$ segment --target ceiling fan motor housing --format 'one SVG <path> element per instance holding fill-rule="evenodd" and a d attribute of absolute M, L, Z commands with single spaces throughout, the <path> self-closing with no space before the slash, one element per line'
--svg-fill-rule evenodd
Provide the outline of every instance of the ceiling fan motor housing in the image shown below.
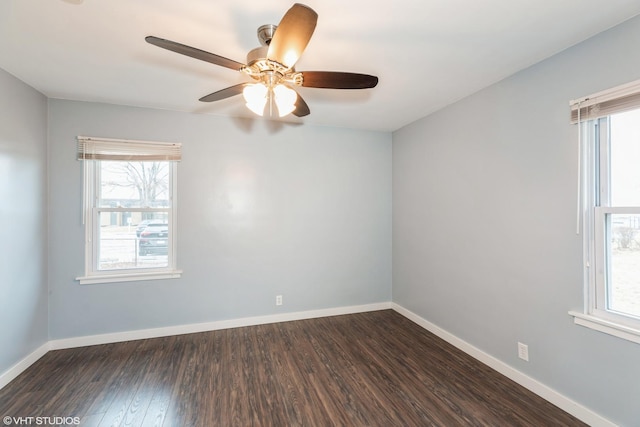
<path fill-rule="evenodd" d="M 259 27 L 257 31 L 257 36 L 260 42 L 261 46 L 248 52 L 246 60 L 247 65 L 245 71 L 252 77 L 257 78 L 266 72 L 276 72 L 284 75 L 287 71 L 286 67 L 283 66 L 267 59 L 269 45 L 277 28 L 277 25 L 267 24 Z"/>
<path fill-rule="evenodd" d="M 243 71 L 253 78 L 262 82 L 271 87 L 283 81 L 300 86 L 302 85 L 302 74 L 296 73 L 294 68 L 289 68 L 282 64 L 267 58 L 270 43 L 277 28 L 277 25 L 268 24 L 258 27 L 257 34 L 261 46 L 248 52 L 246 61 L 247 65 L 244 67 Z"/>
<path fill-rule="evenodd" d="M 257 62 L 261 60 L 265 60 L 267 56 L 268 46 L 265 45 L 254 49 L 248 52 L 246 60 L 248 67 L 253 66 Z"/>

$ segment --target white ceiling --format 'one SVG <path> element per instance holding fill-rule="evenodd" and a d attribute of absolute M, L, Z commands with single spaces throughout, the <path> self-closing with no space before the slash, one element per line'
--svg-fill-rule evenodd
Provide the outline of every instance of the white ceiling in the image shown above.
<path fill-rule="evenodd" d="M 286 119 L 320 125 L 387 131 L 395 130 L 640 13 L 640 0 L 399 0 L 380 2 L 368 0 L 305 0 L 319 15 L 317 27 L 309 45 L 296 66 L 297 70 L 349 71 L 377 75 L 380 81 L 375 89 L 353 91 L 304 88 L 298 89 L 311 109 L 311 116 Z M 213 103 L 202 103 L 197 100 L 204 95 L 248 79 L 243 74 L 149 45 L 144 36 L 151 35 L 179 42 L 244 63 L 246 52 L 259 45 L 255 32 L 261 24 L 277 24 L 293 0 L 1 0 L 0 5 L 0 67 L 52 98 L 92 101 L 229 116 L 251 116 L 240 96 Z"/>

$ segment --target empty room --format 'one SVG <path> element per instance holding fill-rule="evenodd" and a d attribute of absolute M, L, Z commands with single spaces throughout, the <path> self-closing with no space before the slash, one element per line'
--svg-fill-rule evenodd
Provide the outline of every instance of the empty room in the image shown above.
<path fill-rule="evenodd" d="M 640 426 L 640 3 L 636 0 L 399 0 L 395 2 L 247 0 L 3 0 L 0 7 L 0 425 L 95 426 Z"/>

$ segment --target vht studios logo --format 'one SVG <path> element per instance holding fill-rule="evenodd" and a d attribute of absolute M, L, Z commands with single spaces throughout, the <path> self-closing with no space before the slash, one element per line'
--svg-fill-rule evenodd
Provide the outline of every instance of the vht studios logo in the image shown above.
<path fill-rule="evenodd" d="M 35 417 L 31 416 L 23 417 L 18 417 L 7 416 L 3 417 L 4 426 L 17 425 L 34 425 L 51 426 L 56 425 L 60 426 L 69 425 L 80 425 L 80 417 L 61 417 L 57 416 L 51 417 Z"/>

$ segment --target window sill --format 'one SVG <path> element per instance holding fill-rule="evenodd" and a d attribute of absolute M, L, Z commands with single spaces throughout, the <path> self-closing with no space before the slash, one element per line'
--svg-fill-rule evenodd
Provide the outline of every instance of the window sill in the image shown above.
<path fill-rule="evenodd" d="M 574 323 L 588 328 L 621 338 L 632 342 L 640 344 L 640 330 L 591 315 L 574 311 L 570 311 L 569 314 L 574 317 Z"/>
<path fill-rule="evenodd" d="M 77 277 L 76 279 L 83 285 L 88 284 L 111 283 L 150 280 L 172 279 L 181 278 L 182 270 L 167 270 L 169 271 L 157 272 L 159 271 L 149 272 L 123 273 L 115 274 L 107 274 L 88 276 Z"/>

